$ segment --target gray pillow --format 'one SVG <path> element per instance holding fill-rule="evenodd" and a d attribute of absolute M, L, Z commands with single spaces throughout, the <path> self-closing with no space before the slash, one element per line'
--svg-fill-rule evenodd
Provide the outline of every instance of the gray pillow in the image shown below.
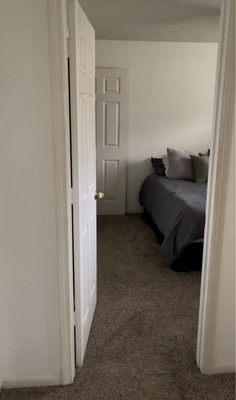
<path fill-rule="evenodd" d="M 192 161 L 190 153 L 173 149 L 167 148 L 168 159 L 169 163 L 168 172 L 168 178 L 173 179 L 189 180 L 193 180 L 193 168 Z"/>
<path fill-rule="evenodd" d="M 165 155 L 162 157 L 162 161 L 165 169 L 165 173 L 166 177 L 168 177 L 168 173 L 169 165 L 168 157 L 169 156 Z"/>
<path fill-rule="evenodd" d="M 192 156 L 193 167 L 194 175 L 194 181 L 197 183 L 206 183 L 208 178 L 209 157 L 210 156 L 204 155 L 202 156 Z"/>

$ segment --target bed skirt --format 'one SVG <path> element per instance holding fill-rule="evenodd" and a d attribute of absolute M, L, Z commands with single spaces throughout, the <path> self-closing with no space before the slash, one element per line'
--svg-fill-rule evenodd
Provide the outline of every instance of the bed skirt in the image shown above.
<path fill-rule="evenodd" d="M 189 244 L 184 250 L 181 256 L 170 265 L 170 268 L 176 271 L 180 272 L 184 272 L 196 270 L 201 270 L 202 266 L 203 246 L 203 241 L 197 241 Z M 144 208 L 144 213 L 142 214 L 142 218 L 144 222 L 148 224 L 154 232 L 158 243 L 160 244 L 164 241 L 164 236 L 159 229 L 148 212 Z"/>

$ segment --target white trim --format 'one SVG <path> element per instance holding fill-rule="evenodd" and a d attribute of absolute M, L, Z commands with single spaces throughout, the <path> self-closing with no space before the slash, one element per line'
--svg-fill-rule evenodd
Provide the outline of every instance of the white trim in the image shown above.
<path fill-rule="evenodd" d="M 2 389 L 20 388 L 27 387 L 49 386 L 53 386 L 61 384 L 61 376 L 45 375 L 37 375 L 35 376 L 25 377 L 18 379 L 7 379 L 7 378 L 2 381 Z"/>
<path fill-rule="evenodd" d="M 53 124 L 54 136 L 56 188 L 56 196 L 57 202 L 56 206 L 57 216 L 57 236 L 59 283 L 59 290 L 60 312 L 61 322 L 60 326 L 61 338 L 61 377 L 60 384 L 69 384 L 73 382 L 75 374 L 74 347 L 73 301 L 73 276 L 71 254 L 70 248 L 71 242 L 71 221 L 69 195 L 69 170 L 68 165 L 69 139 L 68 82 L 67 59 L 67 0 L 48 0 L 50 56 L 52 89 Z"/>
<path fill-rule="evenodd" d="M 202 371 L 201 369 L 201 371 L 202 373 L 208 375 L 226 374 L 231 374 L 233 373 L 235 369 L 235 365 L 231 364 L 232 365 L 215 365 L 211 364 L 210 368 L 206 369 L 204 366 Z"/>
<path fill-rule="evenodd" d="M 229 55 L 230 35 L 233 28 L 230 22 L 233 18 L 233 1 L 229 0 L 225 0 L 222 4 L 220 30 L 221 34 L 219 47 L 217 71 L 215 101 L 213 123 L 213 130 L 211 151 L 206 212 L 206 219 L 202 276 L 199 317 L 197 349 L 197 364 L 203 374 L 210 374 L 229 371 L 229 368 L 220 368 L 215 366 L 212 357 L 212 328 L 214 325 L 214 321 L 217 297 L 220 261 L 220 248 L 222 228 L 224 221 L 224 215 L 223 211 L 225 202 L 225 185 L 228 168 L 227 153 L 231 140 L 229 125 L 231 121 L 232 113 L 232 86 L 229 81 L 230 56 Z"/>

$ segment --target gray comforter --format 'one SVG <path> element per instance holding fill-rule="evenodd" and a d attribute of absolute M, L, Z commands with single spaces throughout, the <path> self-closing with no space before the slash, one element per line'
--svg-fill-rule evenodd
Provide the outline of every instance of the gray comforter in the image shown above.
<path fill-rule="evenodd" d="M 150 215 L 158 228 L 165 237 L 161 247 L 161 254 L 171 263 L 175 260 L 180 257 L 185 247 L 189 245 L 191 242 L 203 240 L 205 220 L 205 209 L 207 184 L 198 184 L 193 182 L 180 180 L 174 180 L 164 177 L 156 175 L 151 175 L 146 178 L 140 190 L 140 203 Z"/>

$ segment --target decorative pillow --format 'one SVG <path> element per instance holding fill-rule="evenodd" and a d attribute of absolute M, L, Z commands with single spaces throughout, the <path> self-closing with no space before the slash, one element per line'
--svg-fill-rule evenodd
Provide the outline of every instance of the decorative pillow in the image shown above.
<path fill-rule="evenodd" d="M 168 156 L 166 155 L 162 157 L 162 161 L 165 169 L 165 174 L 168 178 L 169 176 L 169 163 Z"/>
<path fill-rule="evenodd" d="M 208 155 L 205 155 L 201 156 L 192 156 L 193 169 L 194 173 L 194 181 L 197 183 L 206 183 L 208 179 L 208 173 L 209 161 L 209 157 Z"/>
<path fill-rule="evenodd" d="M 192 161 L 190 153 L 173 149 L 167 148 L 168 160 L 169 161 L 168 176 L 171 179 L 192 180 L 193 180 L 193 168 Z"/>
<path fill-rule="evenodd" d="M 162 158 L 155 158 L 151 157 L 151 162 L 154 170 L 157 175 L 165 176 L 165 168 L 163 163 Z"/>

